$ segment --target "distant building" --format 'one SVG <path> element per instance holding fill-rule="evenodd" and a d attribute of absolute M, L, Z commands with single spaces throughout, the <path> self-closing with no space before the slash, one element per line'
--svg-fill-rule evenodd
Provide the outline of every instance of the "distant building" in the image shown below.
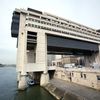
<path fill-rule="evenodd" d="M 59 67 L 57 67 L 55 73 L 54 77 L 60 79 L 71 82 L 75 83 L 89 87 L 99 90 L 100 90 L 100 69 L 98 70 L 90 68 L 73 68 L 67 69 Z"/>
<path fill-rule="evenodd" d="M 54 65 L 60 67 L 65 67 L 73 65 L 75 66 L 76 63 L 77 65 L 77 57 L 73 56 L 62 56 L 62 57 L 53 61 L 52 62 L 53 67 Z"/>
<path fill-rule="evenodd" d="M 47 62 L 48 66 L 51 66 L 52 65 L 52 61 L 55 60 L 55 55 L 47 55 Z"/>

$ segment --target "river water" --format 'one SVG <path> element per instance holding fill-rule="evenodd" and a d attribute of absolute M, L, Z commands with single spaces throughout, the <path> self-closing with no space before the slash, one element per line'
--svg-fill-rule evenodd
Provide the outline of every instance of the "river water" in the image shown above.
<path fill-rule="evenodd" d="M 45 90 L 39 86 L 37 86 L 29 87 L 27 90 L 23 91 L 18 91 L 17 88 L 16 73 L 16 68 L 14 67 L 0 67 L 0 100 L 57 100 L 52 96 Z"/>

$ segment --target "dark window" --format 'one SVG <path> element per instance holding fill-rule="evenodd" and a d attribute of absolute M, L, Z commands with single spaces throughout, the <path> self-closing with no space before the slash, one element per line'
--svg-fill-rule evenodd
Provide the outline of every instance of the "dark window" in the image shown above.
<path fill-rule="evenodd" d="M 100 80 L 100 75 L 97 75 L 97 80 Z"/>
<path fill-rule="evenodd" d="M 32 24 L 32 27 L 34 27 L 34 24 Z"/>
<path fill-rule="evenodd" d="M 84 78 L 86 79 L 86 74 L 84 74 Z"/>
<path fill-rule="evenodd" d="M 74 78 L 74 73 L 72 71 L 72 75 Z"/>
<path fill-rule="evenodd" d="M 28 26 L 31 26 L 30 22 L 29 24 L 28 22 Z"/>
<path fill-rule="evenodd" d="M 53 61 L 53 66 L 55 66 L 55 63 Z"/>
<path fill-rule="evenodd" d="M 81 74 L 81 78 L 83 78 L 83 73 L 81 71 L 80 76 Z"/>

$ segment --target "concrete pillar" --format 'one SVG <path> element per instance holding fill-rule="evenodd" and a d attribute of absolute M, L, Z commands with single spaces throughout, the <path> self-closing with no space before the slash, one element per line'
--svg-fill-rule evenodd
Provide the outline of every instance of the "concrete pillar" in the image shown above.
<path fill-rule="evenodd" d="M 37 35 L 37 41 L 36 54 L 36 63 L 42 64 L 42 66 L 44 69 L 42 76 L 41 74 L 40 84 L 41 86 L 49 82 L 49 78 L 47 64 L 47 35 L 43 32 L 38 32 Z"/>
<path fill-rule="evenodd" d="M 18 89 L 21 90 L 25 90 L 27 87 L 26 75 L 21 75 L 20 78 L 18 85 Z"/>
<path fill-rule="evenodd" d="M 99 47 L 99 52 L 95 54 L 95 62 L 99 64 L 100 66 L 100 44 Z"/>
<path fill-rule="evenodd" d="M 90 65 L 89 56 L 85 56 L 84 59 L 85 63 L 85 67 L 90 67 Z"/>
<path fill-rule="evenodd" d="M 27 30 L 26 32 L 25 27 L 24 23 L 25 25 L 26 15 L 24 14 L 20 14 L 20 24 L 19 28 L 18 41 L 17 57 L 17 64 L 18 78 L 19 82 L 18 83 L 18 88 L 19 90 L 23 90 L 27 87 L 26 82 L 26 76 L 25 65 L 27 61 L 26 62 L 27 58 Z M 19 74 L 20 72 L 20 76 Z"/>
<path fill-rule="evenodd" d="M 42 75 L 41 73 L 40 85 L 43 86 L 47 84 L 48 82 L 49 84 L 49 74 L 47 73 L 43 73 Z"/>
<path fill-rule="evenodd" d="M 85 58 L 85 66 L 89 66 L 91 63 L 91 65 L 94 64 L 100 67 L 100 44 L 99 46 L 99 52 L 94 52 L 91 56 L 87 56 L 83 57 Z"/>

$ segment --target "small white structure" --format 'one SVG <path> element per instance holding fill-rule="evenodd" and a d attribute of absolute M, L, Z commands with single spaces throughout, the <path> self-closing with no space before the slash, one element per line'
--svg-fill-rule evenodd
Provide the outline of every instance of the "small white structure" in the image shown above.
<path fill-rule="evenodd" d="M 71 68 L 75 67 L 75 63 L 72 63 L 68 64 L 64 64 L 64 68 Z"/>

